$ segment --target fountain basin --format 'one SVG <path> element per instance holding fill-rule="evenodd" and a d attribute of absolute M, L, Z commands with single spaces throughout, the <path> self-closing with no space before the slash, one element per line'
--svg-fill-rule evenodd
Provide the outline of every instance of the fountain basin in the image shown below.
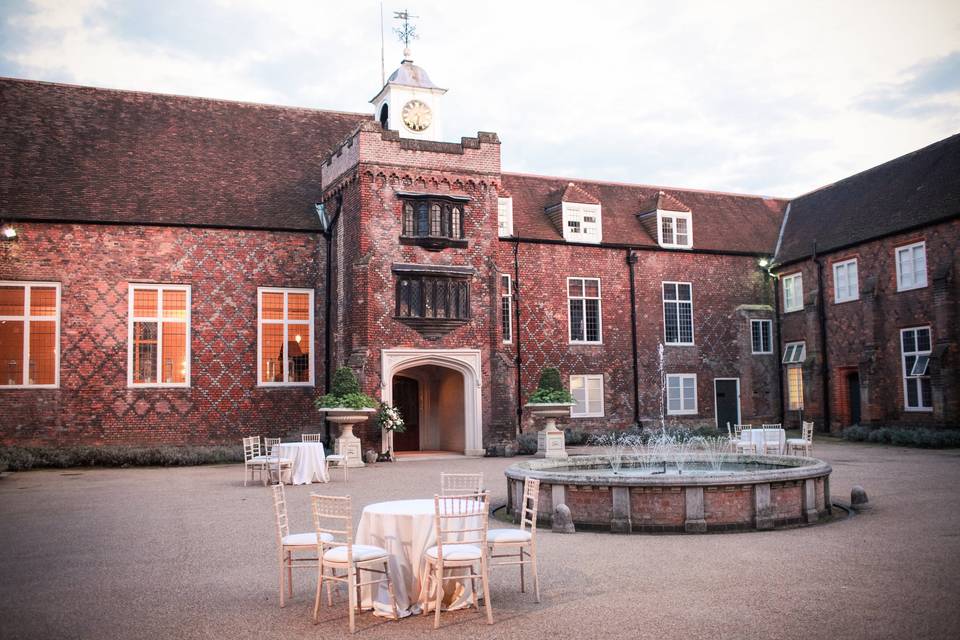
<path fill-rule="evenodd" d="M 597 455 L 572 456 L 562 460 L 543 459 L 523 461 L 510 466 L 505 471 L 508 487 L 508 511 L 516 517 L 514 506 L 520 503 L 525 477 L 540 479 L 539 519 L 546 523 L 550 522 L 555 504 L 566 503 L 577 526 L 619 532 L 681 532 L 692 533 L 745 530 L 764 530 L 815 523 L 830 512 L 829 476 L 832 470 L 829 464 L 819 459 L 790 456 L 757 456 L 731 453 L 713 457 L 694 455 L 684 461 L 682 473 L 678 473 L 674 462 L 666 460 L 667 473 L 652 473 L 662 469 L 662 464 L 624 456 L 619 472 L 612 471 L 609 456 Z"/>

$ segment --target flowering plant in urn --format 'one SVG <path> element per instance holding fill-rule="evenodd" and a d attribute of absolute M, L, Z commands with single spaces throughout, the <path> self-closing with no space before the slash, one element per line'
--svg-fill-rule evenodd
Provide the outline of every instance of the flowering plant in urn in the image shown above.
<path fill-rule="evenodd" d="M 570 409 L 575 404 L 575 400 L 571 393 L 562 386 L 559 370 L 552 367 L 546 367 L 542 370 L 537 390 L 528 397 L 528 401 L 525 406 L 534 416 L 545 419 L 545 426 L 538 434 L 538 447 L 536 455 L 540 457 L 555 458 L 567 458 L 563 433 L 557 427 L 555 419 L 569 415 Z"/>
<path fill-rule="evenodd" d="M 328 420 L 341 426 L 341 433 L 336 442 L 336 453 L 344 457 L 348 467 L 359 467 L 364 466 L 360 439 L 353 432 L 353 425 L 367 420 L 375 413 L 378 403 L 376 399 L 362 392 L 354 372 L 349 367 L 341 367 L 335 372 L 330 393 L 316 399 L 315 404 L 320 412 L 325 414 Z"/>

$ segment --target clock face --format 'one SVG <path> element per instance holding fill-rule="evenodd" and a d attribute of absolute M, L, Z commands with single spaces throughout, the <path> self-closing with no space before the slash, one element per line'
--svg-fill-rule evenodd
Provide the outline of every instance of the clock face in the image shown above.
<path fill-rule="evenodd" d="M 414 99 L 406 103 L 401 112 L 403 124 L 410 130 L 414 132 L 419 132 L 423 131 L 429 127 L 432 121 L 432 112 L 428 105 L 419 100 Z"/>

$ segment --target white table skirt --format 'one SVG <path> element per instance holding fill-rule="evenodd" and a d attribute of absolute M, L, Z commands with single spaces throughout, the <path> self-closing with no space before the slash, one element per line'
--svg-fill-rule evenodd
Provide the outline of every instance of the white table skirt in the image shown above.
<path fill-rule="evenodd" d="M 741 433 L 741 441 L 747 443 L 756 443 L 757 453 L 762 454 L 764 450 L 764 440 L 765 438 L 763 429 L 744 429 Z M 777 432 L 778 452 L 784 454 L 785 436 L 785 430 L 781 428 L 773 430 Z"/>
<path fill-rule="evenodd" d="M 315 481 L 324 483 L 330 481 L 326 468 L 324 448 L 322 443 L 312 442 L 293 442 L 274 445 L 272 453 L 279 453 L 280 457 L 292 460 L 291 483 L 295 485 L 309 484 Z"/>
<path fill-rule="evenodd" d="M 425 551 L 436 544 L 434 499 L 412 499 L 371 504 L 364 508 L 357 531 L 356 543 L 382 547 L 390 553 L 389 568 L 399 611 L 401 617 L 421 612 L 425 608 L 431 608 L 433 599 L 425 592 L 426 576 Z M 444 583 L 446 609 L 456 609 L 472 604 L 472 591 L 469 580 L 462 582 L 451 580 Z M 365 587 L 361 596 L 365 607 L 373 606 L 375 613 L 386 616 L 393 616 L 388 592 L 385 584 L 380 584 L 374 598 L 371 587 Z M 470 517 L 465 527 L 480 527 L 480 519 Z"/>

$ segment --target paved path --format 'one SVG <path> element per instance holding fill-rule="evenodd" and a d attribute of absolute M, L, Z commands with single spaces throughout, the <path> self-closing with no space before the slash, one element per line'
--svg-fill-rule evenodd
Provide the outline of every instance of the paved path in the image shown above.
<path fill-rule="evenodd" d="M 836 442 L 817 443 L 817 454 L 834 465 L 833 496 L 848 499 L 851 485 L 863 484 L 875 505 L 873 512 L 826 525 L 785 531 L 689 536 L 679 535 L 540 534 L 543 604 L 519 593 L 516 575 L 511 568 L 494 573 L 492 588 L 496 624 L 489 628 L 473 610 L 443 614 L 443 631 L 432 631 L 432 618 L 407 619 L 397 623 L 362 614 L 357 637 L 530 638 L 897 638 L 957 638 L 960 625 L 960 451 L 928 451 Z M 346 607 L 324 608 L 319 627 L 310 623 L 314 573 L 299 571 L 294 598 L 283 611 L 277 607 L 274 520 L 268 491 L 261 486 L 242 487 L 240 466 L 173 469 L 82 470 L 21 472 L 0 481 L 0 638 L 328 638 L 346 636 Z M 515 459 L 400 462 L 355 470 L 346 486 L 337 473 L 329 485 L 291 487 L 288 492 L 293 529 L 307 530 L 309 492 L 352 493 L 357 507 L 379 500 L 432 496 L 442 470 L 484 471 L 496 503 L 506 500 L 502 470 Z"/>

